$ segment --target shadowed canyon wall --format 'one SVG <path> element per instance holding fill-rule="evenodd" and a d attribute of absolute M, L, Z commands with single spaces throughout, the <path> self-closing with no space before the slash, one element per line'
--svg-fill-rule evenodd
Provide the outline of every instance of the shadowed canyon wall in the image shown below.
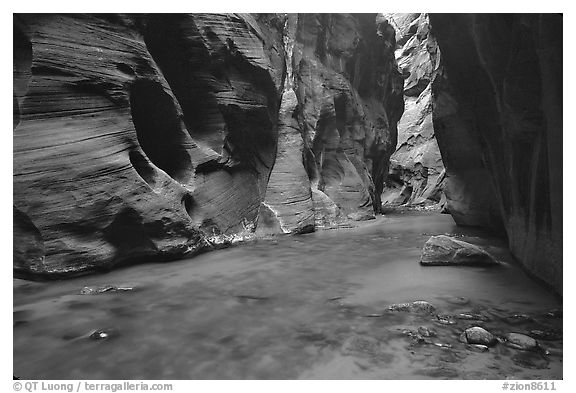
<path fill-rule="evenodd" d="M 433 81 L 434 127 L 448 176 L 451 170 L 456 174 L 448 181 L 446 192 L 451 212 L 457 223 L 505 229 L 512 252 L 534 276 L 554 287 L 562 295 L 562 15 L 552 14 L 489 14 L 467 15 L 430 15 L 432 30 L 440 48 L 442 69 Z"/>
<path fill-rule="evenodd" d="M 403 111 L 401 79 L 394 56 L 394 32 L 386 21 L 376 21 L 376 14 L 275 14 L 33 15 L 14 15 L 14 272 L 19 277 L 57 277 L 110 268 L 124 263 L 178 258 L 210 247 L 214 238 L 255 232 L 303 232 L 348 220 L 373 217 L 380 210 L 380 196 L 388 167 L 388 160 L 396 144 L 396 124 Z"/>

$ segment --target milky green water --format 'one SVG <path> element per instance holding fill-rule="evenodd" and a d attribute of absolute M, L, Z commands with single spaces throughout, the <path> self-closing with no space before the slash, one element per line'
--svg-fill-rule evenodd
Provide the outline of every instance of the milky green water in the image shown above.
<path fill-rule="evenodd" d="M 457 228 L 449 215 L 427 214 L 394 214 L 348 229 L 328 230 L 300 236 L 287 236 L 257 241 L 176 262 L 138 265 L 107 273 L 63 281 L 38 283 L 14 279 L 14 375 L 29 379 L 439 379 L 562 379 L 562 339 L 540 342 L 549 354 L 520 351 L 499 345 L 482 354 L 472 351 L 457 340 L 464 327 L 482 325 L 497 335 L 534 329 L 561 329 L 563 319 L 544 316 L 548 311 L 563 307 L 557 298 L 528 278 L 509 256 L 505 242 L 476 230 Z M 421 248 L 430 235 L 446 233 L 465 236 L 461 238 L 484 247 L 506 264 L 498 268 L 460 267 L 423 267 L 418 264 Z M 425 300 L 433 304 L 440 315 L 476 311 L 490 317 L 488 322 L 458 320 L 456 325 L 440 325 L 434 315 L 383 312 L 391 303 Z M 81 295 L 81 288 L 101 284 L 135 288 L 131 291 Z M 406 332 L 421 326 L 435 329 L 437 333 L 428 344 L 415 342 Z M 528 314 L 532 320 L 512 323 L 504 318 L 514 314 Z M 107 339 L 95 340 L 87 337 L 97 328 L 108 332 Z M 452 348 L 443 348 L 433 344 L 449 344 Z"/>

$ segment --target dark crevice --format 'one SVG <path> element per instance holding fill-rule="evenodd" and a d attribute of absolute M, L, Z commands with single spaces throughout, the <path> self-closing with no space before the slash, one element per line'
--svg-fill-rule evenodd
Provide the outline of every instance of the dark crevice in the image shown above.
<path fill-rule="evenodd" d="M 132 150 L 134 151 L 130 151 L 129 156 L 130 161 L 133 167 L 143 180 L 153 188 L 155 187 L 156 183 L 156 170 L 151 166 L 146 158 L 137 150 Z"/>
<path fill-rule="evenodd" d="M 214 34 L 211 30 L 200 30 L 193 16 L 177 15 L 155 15 L 149 19 L 145 33 L 145 41 L 149 51 L 156 62 L 160 67 L 181 107 L 184 115 L 184 120 L 191 137 L 205 144 L 224 156 L 230 156 L 226 166 L 237 166 L 255 169 L 262 163 L 269 167 L 275 144 L 274 126 L 277 120 L 277 111 L 279 103 L 275 86 L 267 71 L 250 63 L 238 49 L 232 39 L 228 38 L 225 44 L 217 42 L 207 43 Z M 235 100 L 224 100 L 217 97 L 224 90 L 231 90 L 240 102 L 247 99 L 243 94 L 258 95 L 258 105 L 245 106 L 232 103 Z M 243 93 L 237 86 L 251 85 L 255 91 Z"/>
<path fill-rule="evenodd" d="M 112 223 L 106 227 L 103 231 L 104 238 L 117 249 L 117 257 L 121 257 L 125 255 L 130 255 L 134 253 L 151 252 L 158 251 L 152 239 L 153 232 L 143 224 L 143 218 L 137 211 L 131 208 L 126 208 L 117 214 Z"/>
<path fill-rule="evenodd" d="M 119 71 L 123 73 L 128 75 L 133 76 L 135 75 L 135 72 L 131 66 L 127 64 L 121 63 L 117 63 L 116 66 Z"/>
<path fill-rule="evenodd" d="M 191 194 L 185 194 L 182 199 L 182 203 L 186 211 L 190 217 L 193 217 L 193 212 L 196 207 L 197 207 L 193 197 Z"/>
<path fill-rule="evenodd" d="M 13 207 L 13 263 L 16 269 L 31 270 L 31 265 L 42 263 L 45 253 L 44 242 L 41 233 L 29 216 L 14 206 Z"/>
<path fill-rule="evenodd" d="M 130 103 L 132 118 L 140 145 L 151 162 L 170 176 L 180 182 L 185 183 L 189 180 L 193 172 L 193 168 L 190 156 L 186 149 L 186 135 L 182 129 L 180 121 L 174 103 L 171 98 L 158 83 L 146 80 L 138 80 L 132 86 L 130 93 Z"/>
<path fill-rule="evenodd" d="M 219 111 L 213 84 L 225 74 L 222 70 L 223 62 L 212 61 L 203 41 L 199 31 L 189 16 L 160 14 L 149 17 L 144 36 L 148 50 L 162 71 L 181 107 L 184 114 L 184 120 L 190 135 L 196 139 L 207 142 L 209 146 L 217 151 L 222 147 L 222 136 L 217 136 L 222 130 L 223 119 Z M 184 23 L 187 28 L 186 32 L 182 31 Z"/>

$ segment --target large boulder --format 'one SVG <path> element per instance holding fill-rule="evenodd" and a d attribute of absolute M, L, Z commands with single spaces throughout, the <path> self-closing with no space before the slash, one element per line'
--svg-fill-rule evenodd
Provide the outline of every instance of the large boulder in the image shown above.
<path fill-rule="evenodd" d="M 490 266 L 499 265 L 499 262 L 490 254 L 479 247 L 464 241 L 458 240 L 445 235 L 433 236 L 426 242 L 422 252 L 420 264 L 427 266 L 452 266 L 456 265 L 467 266 Z"/>

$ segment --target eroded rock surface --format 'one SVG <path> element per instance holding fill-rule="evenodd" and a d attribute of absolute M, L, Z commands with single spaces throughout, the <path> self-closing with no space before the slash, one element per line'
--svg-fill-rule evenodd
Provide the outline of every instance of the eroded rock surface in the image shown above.
<path fill-rule="evenodd" d="M 359 216 L 373 215 L 380 212 L 380 197 L 387 172 L 389 159 L 396 145 L 396 124 L 403 112 L 402 91 L 402 81 L 394 56 L 395 41 L 394 30 L 386 20 L 376 19 L 376 14 L 300 14 L 298 19 L 293 50 L 292 65 L 294 71 L 296 91 L 301 109 L 298 118 L 301 125 L 304 142 L 304 161 L 313 189 L 319 197 L 318 209 L 324 212 L 323 217 L 328 220 L 324 194 L 331 200 L 337 209 L 336 218 L 353 213 Z"/>
<path fill-rule="evenodd" d="M 272 20 L 244 15 L 196 15 L 117 16 L 15 15 L 15 42 L 19 60 L 15 64 L 15 94 L 18 111 L 14 133 L 15 270 L 19 274 L 52 275 L 78 273 L 148 258 L 173 258 L 202 249 L 205 234 L 234 232 L 244 223 L 255 221 L 275 157 L 277 134 L 276 126 L 283 74 L 281 37 Z"/>
<path fill-rule="evenodd" d="M 430 33 L 429 19 L 427 14 L 410 13 L 412 14 L 391 13 L 383 15 L 395 29 L 398 48 L 395 53 L 401 72 L 405 78 L 404 87 L 405 110 L 398 124 L 398 138 L 396 150 L 390 158 L 390 170 L 382 200 L 384 206 L 411 205 L 421 205 L 441 207 L 445 201 L 443 194 L 445 172 L 439 148 L 435 136 L 432 118 L 432 105 L 431 82 L 440 65 L 440 57 L 435 39 Z"/>
<path fill-rule="evenodd" d="M 14 270 L 17 275 L 29 277 L 61 277 L 140 261 L 173 259 L 192 254 L 258 230 L 299 233 L 353 217 L 364 217 L 379 211 L 379 197 L 396 137 L 396 124 L 402 112 L 401 80 L 393 54 L 394 38 L 390 25 L 376 21 L 376 14 L 255 14 L 49 15 L 14 15 L 14 209 Z"/>

